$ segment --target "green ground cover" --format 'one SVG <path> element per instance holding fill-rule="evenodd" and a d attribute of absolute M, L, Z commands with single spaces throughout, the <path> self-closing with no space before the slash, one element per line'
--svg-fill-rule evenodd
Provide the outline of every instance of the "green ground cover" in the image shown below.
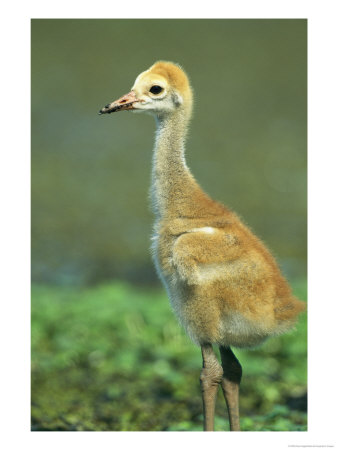
<path fill-rule="evenodd" d="M 119 281 L 88 288 L 62 287 L 34 285 L 32 289 L 32 430 L 58 430 L 63 431 L 86 430 L 116 430 L 191 431 L 202 430 L 202 409 L 199 381 L 201 362 L 200 350 L 191 343 L 179 326 L 170 308 L 164 291 L 160 288 L 137 287 Z M 254 351 L 234 350 L 243 367 L 243 376 L 240 395 L 241 425 L 243 430 L 260 431 L 307 430 L 306 407 L 306 316 L 302 315 L 296 330 L 286 335 L 271 339 Z M 220 391 L 216 408 L 215 430 L 228 430 L 227 413 Z M 306 300 L 306 281 L 300 280 L 293 284 L 295 294 L 301 299 Z"/>

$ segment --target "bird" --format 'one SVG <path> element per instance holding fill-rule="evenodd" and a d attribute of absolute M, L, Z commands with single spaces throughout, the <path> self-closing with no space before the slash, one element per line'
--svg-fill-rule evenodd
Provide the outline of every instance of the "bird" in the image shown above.
<path fill-rule="evenodd" d="M 138 75 L 129 93 L 110 103 L 100 110 L 98 114 L 108 114 L 119 111 L 148 112 L 156 118 L 156 129 L 151 178 L 151 200 L 155 218 L 152 239 L 152 255 L 157 272 L 166 290 L 174 313 L 192 341 L 201 348 L 202 364 L 200 379 L 203 409 L 203 431 L 213 431 L 216 397 L 220 385 L 223 392 L 228 412 L 230 431 L 240 431 L 239 398 L 239 388 L 242 376 L 242 367 L 231 348 L 255 348 L 269 337 L 279 335 L 295 327 L 299 314 L 305 309 L 305 304 L 294 296 L 275 259 L 265 245 L 232 210 L 209 196 L 200 186 L 187 166 L 185 156 L 185 142 L 193 108 L 193 93 L 188 75 L 179 64 L 160 60 Z M 220 362 L 213 348 L 219 346 Z"/>

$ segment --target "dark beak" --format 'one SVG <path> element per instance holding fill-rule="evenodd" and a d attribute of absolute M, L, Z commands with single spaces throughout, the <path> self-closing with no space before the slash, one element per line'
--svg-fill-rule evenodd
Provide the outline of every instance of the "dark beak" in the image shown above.
<path fill-rule="evenodd" d="M 141 100 L 137 99 L 134 91 L 132 91 L 127 94 L 118 99 L 119 100 L 114 101 L 107 105 L 99 111 L 99 114 L 109 114 L 113 112 L 125 110 L 130 110 L 135 109 L 134 105 L 135 103 L 140 101 Z"/>

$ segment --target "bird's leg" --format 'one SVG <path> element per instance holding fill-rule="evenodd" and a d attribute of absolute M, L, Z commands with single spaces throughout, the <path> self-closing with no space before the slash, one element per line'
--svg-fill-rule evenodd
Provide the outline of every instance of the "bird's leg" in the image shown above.
<path fill-rule="evenodd" d="M 214 414 L 217 390 L 222 378 L 223 371 L 221 366 L 218 361 L 211 344 L 205 344 L 201 346 L 203 362 L 203 366 L 200 377 L 203 401 L 204 423 L 204 431 L 214 431 Z"/>
<path fill-rule="evenodd" d="M 230 348 L 220 346 L 220 350 L 223 372 L 221 384 L 224 396 L 226 401 L 229 417 L 230 427 L 230 431 L 240 431 L 239 410 L 239 387 L 242 375 L 242 367 Z"/>

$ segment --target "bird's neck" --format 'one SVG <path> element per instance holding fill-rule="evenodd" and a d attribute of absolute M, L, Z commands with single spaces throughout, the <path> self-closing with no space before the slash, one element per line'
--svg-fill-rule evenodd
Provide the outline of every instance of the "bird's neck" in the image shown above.
<path fill-rule="evenodd" d="M 191 173 L 186 164 L 185 157 L 185 141 L 190 115 L 186 110 L 181 109 L 170 114 L 163 116 L 157 118 L 157 129 L 153 163 L 152 180 L 152 197 L 155 214 L 159 217 L 170 216 L 181 217 L 193 214 L 192 210 L 199 206 L 196 203 L 204 195 Z"/>

